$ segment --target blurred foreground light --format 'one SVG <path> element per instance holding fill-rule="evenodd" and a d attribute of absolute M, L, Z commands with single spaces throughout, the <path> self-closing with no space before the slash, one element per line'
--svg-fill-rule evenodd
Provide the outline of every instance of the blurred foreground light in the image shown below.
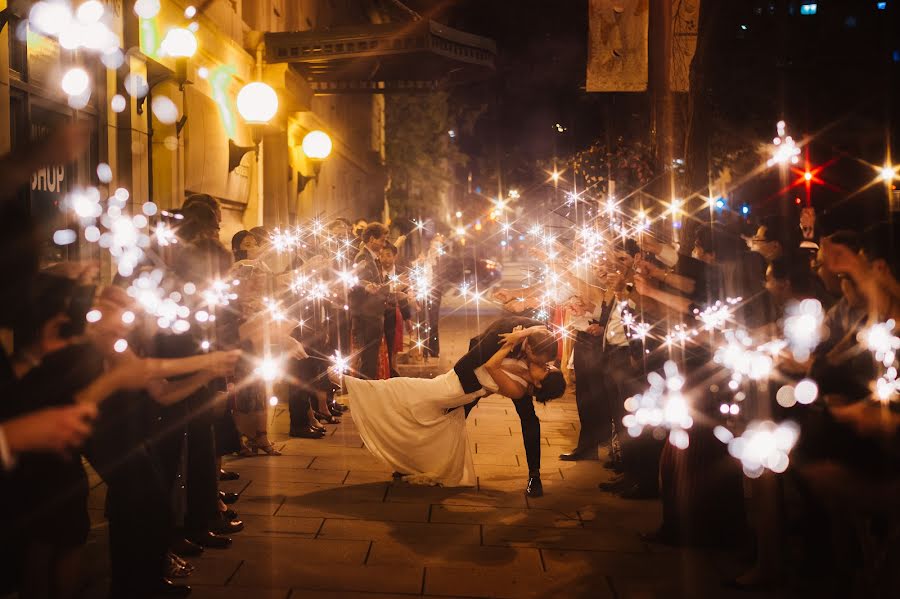
<path fill-rule="evenodd" d="M 178 58 L 190 58 L 196 53 L 198 46 L 196 38 L 190 30 L 183 28 L 173 28 L 168 31 L 162 42 L 161 47 L 164 52 L 170 56 Z"/>
<path fill-rule="evenodd" d="M 141 19 L 151 19 L 157 16 L 160 10 L 160 0 L 136 0 L 134 7 L 134 11 Z"/>
<path fill-rule="evenodd" d="M 119 94 L 115 94 L 111 99 L 110 104 L 111 108 L 114 112 L 119 113 L 125 110 L 126 106 L 126 101 L 124 97 Z"/>
<path fill-rule="evenodd" d="M 103 16 L 104 10 L 103 4 L 97 0 L 88 0 L 79 6 L 76 11 L 76 16 L 78 20 L 85 24 L 97 22 Z"/>
<path fill-rule="evenodd" d="M 73 67 L 65 73 L 61 81 L 61 86 L 64 92 L 71 96 L 77 96 L 81 95 L 87 90 L 90 83 L 89 77 L 86 71 L 79 67 Z"/>

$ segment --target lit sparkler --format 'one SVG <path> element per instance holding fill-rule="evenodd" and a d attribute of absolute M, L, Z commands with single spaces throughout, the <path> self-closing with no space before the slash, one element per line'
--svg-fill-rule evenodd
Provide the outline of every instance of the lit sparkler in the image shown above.
<path fill-rule="evenodd" d="M 772 155 L 767 162 L 767 166 L 771 167 L 776 164 L 782 165 L 787 164 L 798 164 L 801 151 L 794 141 L 792 137 L 786 135 L 786 125 L 784 121 L 777 122 L 777 136 L 773 140 L 773 146 Z"/>
<path fill-rule="evenodd" d="M 814 299 L 805 299 L 798 303 L 789 304 L 785 309 L 784 328 L 784 334 L 794 358 L 801 362 L 808 360 L 812 351 L 816 348 L 827 333 L 824 323 L 824 311 L 820 302 Z"/>
<path fill-rule="evenodd" d="M 767 469 L 776 473 L 783 473 L 789 465 L 789 454 L 799 438 L 799 428 L 795 423 L 788 421 L 776 424 L 770 421 L 755 421 L 750 423 L 741 436 L 735 438 L 728 430 L 720 426 L 715 429 L 714 433 L 719 439 L 727 444 L 730 455 L 741 461 L 744 474 L 751 478 L 758 478 Z"/>
<path fill-rule="evenodd" d="M 686 380 L 679 372 L 677 365 L 672 361 L 666 361 L 662 375 L 653 371 L 648 375 L 649 389 L 643 393 L 628 398 L 625 402 L 625 407 L 630 413 L 623 418 L 623 423 L 631 436 L 637 437 L 647 428 L 663 428 L 669 430 L 669 442 L 682 449 L 688 447 L 689 441 L 686 431 L 692 427 L 693 422 L 687 401 L 681 391 Z"/>

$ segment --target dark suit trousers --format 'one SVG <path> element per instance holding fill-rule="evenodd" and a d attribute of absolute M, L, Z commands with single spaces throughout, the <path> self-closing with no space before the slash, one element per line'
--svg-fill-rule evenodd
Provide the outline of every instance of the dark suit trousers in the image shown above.
<path fill-rule="evenodd" d="M 374 380 L 378 378 L 378 361 L 380 345 L 384 332 L 384 318 L 382 314 L 378 316 L 372 317 L 353 316 L 351 323 L 351 332 L 354 349 L 358 354 L 358 373 L 361 377 Z"/>
<path fill-rule="evenodd" d="M 511 400 L 520 419 L 522 434 L 530 477 L 539 475 L 541 460 L 541 446 L 540 442 L 541 434 L 540 421 L 535 412 L 532 396 L 526 395 L 521 398 Z M 480 398 L 464 406 L 466 418 L 477 404 Z"/>
<path fill-rule="evenodd" d="M 576 451 L 596 451 L 599 444 L 608 441 L 611 436 L 611 419 L 610 400 L 605 383 L 607 378 L 602 374 L 604 364 L 602 346 L 602 338 L 578 332 L 574 348 L 575 390 L 576 402 L 581 428 Z"/>
<path fill-rule="evenodd" d="M 171 509 L 169 495 L 159 471 L 144 448 L 140 448 L 111 476 L 107 478 L 107 513 L 109 524 L 109 544 L 111 571 L 111 597 L 151 597 L 151 587 L 160 580 L 164 565 L 164 558 L 171 540 L 175 524 L 175 518 Z"/>
<path fill-rule="evenodd" d="M 218 516 L 218 472 L 213 425 L 213 415 L 210 410 L 212 398 L 206 389 L 201 389 L 197 394 L 188 399 L 192 411 L 191 419 L 188 423 L 188 442 L 187 459 L 185 531 L 190 535 L 205 533 L 213 519 Z"/>
<path fill-rule="evenodd" d="M 427 306 L 428 335 L 426 344 L 426 348 L 430 356 L 435 357 L 440 355 L 439 325 L 442 294 L 436 292 Z"/>

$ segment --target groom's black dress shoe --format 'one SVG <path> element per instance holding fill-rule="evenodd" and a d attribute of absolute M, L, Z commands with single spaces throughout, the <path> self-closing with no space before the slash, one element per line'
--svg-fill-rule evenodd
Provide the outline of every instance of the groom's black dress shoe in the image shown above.
<path fill-rule="evenodd" d="M 530 477 L 527 484 L 526 491 L 526 495 L 529 497 L 533 497 L 535 498 L 543 496 L 543 489 L 541 479 L 538 477 Z"/>

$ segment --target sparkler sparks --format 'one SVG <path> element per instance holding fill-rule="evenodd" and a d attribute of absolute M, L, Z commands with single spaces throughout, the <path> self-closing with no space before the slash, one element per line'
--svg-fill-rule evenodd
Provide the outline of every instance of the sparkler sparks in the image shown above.
<path fill-rule="evenodd" d="M 664 376 L 652 371 L 648 376 L 649 388 L 646 392 L 628 398 L 625 402 L 625 407 L 630 413 L 623 418 L 623 423 L 631 436 L 637 437 L 647 428 L 663 428 L 669 430 L 669 442 L 682 449 L 688 447 L 689 441 L 686 431 L 692 427 L 693 421 L 687 401 L 681 392 L 685 382 L 684 378 L 679 372 L 677 365 L 671 361 L 667 361 L 664 366 Z"/>
<path fill-rule="evenodd" d="M 872 352 L 875 358 L 883 368 L 883 371 L 874 382 L 873 389 L 875 398 L 882 402 L 895 401 L 900 395 L 900 376 L 898 376 L 897 351 L 900 350 L 900 338 L 895 334 L 896 322 L 891 319 L 883 323 L 877 323 L 868 327 L 859 333 L 857 338 L 861 344 Z"/>
<path fill-rule="evenodd" d="M 785 135 L 786 131 L 786 125 L 784 121 L 777 122 L 777 136 L 773 140 L 773 151 L 772 155 L 767 162 L 767 166 L 790 164 L 798 164 L 801 151 L 794 141 L 792 137 Z"/>
<path fill-rule="evenodd" d="M 824 323 L 824 311 L 820 302 L 814 299 L 806 299 L 798 303 L 789 304 L 785 310 L 786 315 L 784 319 L 784 334 L 791 351 L 796 359 L 801 362 L 808 360 L 812 351 L 816 348 L 827 333 Z"/>
<path fill-rule="evenodd" d="M 744 474 L 751 478 L 758 478 L 767 469 L 776 473 L 783 473 L 789 465 L 789 454 L 799 438 L 799 428 L 795 423 L 788 421 L 779 424 L 769 421 L 754 421 L 749 424 L 741 436 L 729 439 L 730 433 L 722 427 L 717 427 L 715 433 L 717 437 L 727 443 L 729 454 L 741 461 Z"/>
<path fill-rule="evenodd" d="M 268 356 L 261 360 L 253 372 L 263 381 L 267 383 L 271 383 L 281 378 L 283 374 L 282 365 L 282 360 Z"/>

